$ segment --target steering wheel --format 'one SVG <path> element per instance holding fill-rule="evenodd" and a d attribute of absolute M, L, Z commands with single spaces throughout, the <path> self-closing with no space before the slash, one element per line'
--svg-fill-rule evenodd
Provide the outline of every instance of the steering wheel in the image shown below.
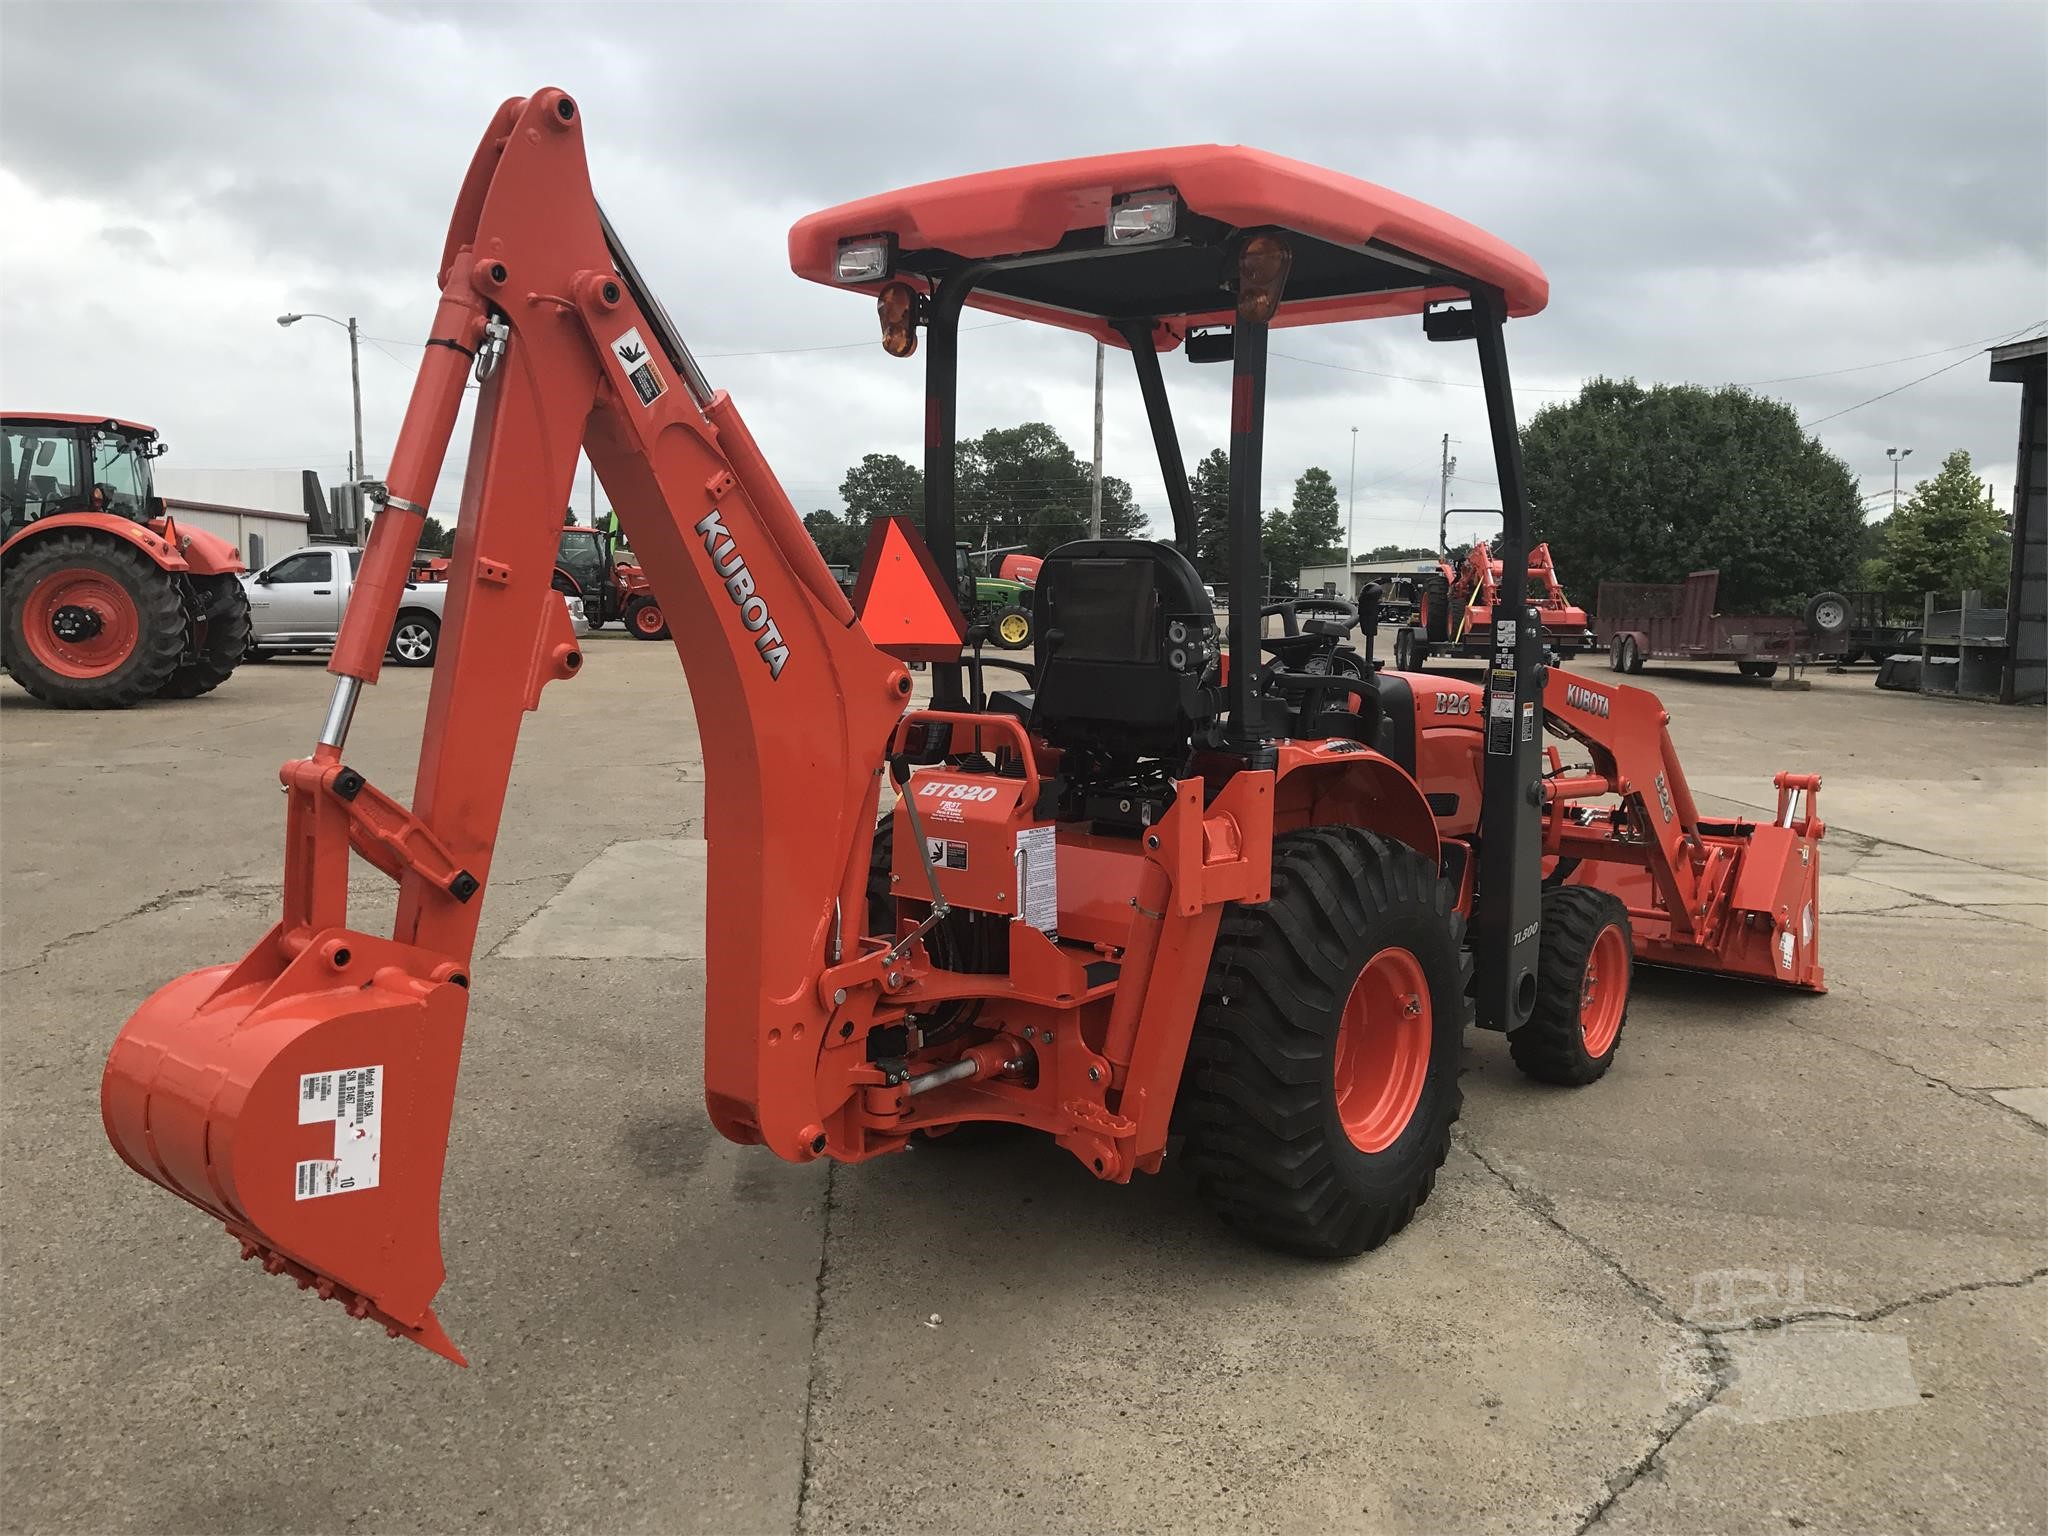
<path fill-rule="evenodd" d="M 1259 612 L 1262 619 L 1277 615 L 1283 619 L 1283 634 L 1263 637 L 1262 647 L 1273 655 L 1273 671 L 1321 675 L 1330 674 L 1363 676 L 1364 668 L 1350 650 L 1340 650 L 1343 640 L 1360 624 L 1358 605 L 1342 599 L 1310 595 L 1265 605 Z"/>

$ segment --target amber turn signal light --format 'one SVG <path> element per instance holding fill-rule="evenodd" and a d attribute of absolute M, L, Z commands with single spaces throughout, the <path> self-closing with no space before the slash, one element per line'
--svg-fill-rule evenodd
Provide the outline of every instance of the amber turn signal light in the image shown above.
<path fill-rule="evenodd" d="M 906 358 L 913 355 L 918 345 L 916 330 L 919 317 L 919 295 L 909 284 L 893 282 L 884 286 L 878 295 L 877 306 L 885 351 L 893 357 Z"/>

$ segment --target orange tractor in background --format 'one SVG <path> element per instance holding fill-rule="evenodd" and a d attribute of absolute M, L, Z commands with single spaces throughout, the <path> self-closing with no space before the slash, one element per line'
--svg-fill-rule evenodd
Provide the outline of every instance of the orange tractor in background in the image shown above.
<path fill-rule="evenodd" d="M 1653 695 L 1548 669 L 1525 597 L 1526 516 L 1504 326 L 1545 307 L 1548 282 L 1532 260 L 1468 224 L 1370 183 L 1242 147 L 1199 146 L 1036 165 L 910 188 L 809 216 L 789 236 L 796 273 L 871 299 L 889 356 L 926 355 L 923 538 L 903 519 L 878 520 L 850 606 L 729 396 L 713 389 L 594 200 L 577 101 L 555 89 L 503 105 L 471 160 L 438 269 L 440 300 L 331 671 L 337 683 L 309 755 L 284 764 L 285 872 L 279 920 L 242 958 L 176 978 L 141 1005 L 112 1045 L 101 1088 L 105 1129 L 129 1165 L 222 1223 L 246 1257 L 404 1338 L 460 1360 L 432 1305 L 444 1277 L 438 1208 L 480 924 L 520 725 L 584 660 L 551 584 L 577 451 L 587 452 L 667 614 L 703 739 L 707 857 L 702 1094 L 717 1130 L 788 1160 L 861 1162 L 980 1121 L 1029 1127 L 1109 1183 L 1180 1161 L 1219 1218 L 1256 1239 L 1308 1255 L 1357 1255 L 1402 1230 L 1426 1199 L 1448 1147 L 1467 1023 L 1503 1032 L 1521 1070 L 1546 1083 L 1588 1084 L 1615 1062 L 1637 960 L 1819 991 L 1817 778 L 1780 773 L 1772 820 L 1708 820 L 1693 802 Z M 1268 339 L 1274 325 L 1418 317 L 1427 337 L 1475 346 L 1507 516 L 1493 643 L 1484 685 L 1377 669 L 1332 670 L 1359 617 L 1324 604 L 1273 636 L 1255 604 L 1218 618 L 1191 559 L 1197 524 L 1160 362 L 1199 330 L 1204 357 L 1230 359 L 1227 563 L 1232 591 L 1258 591 Z M 1169 496 L 1173 540 L 1084 539 L 1049 552 L 1033 586 L 1034 660 L 964 653 L 955 559 L 959 318 L 968 305 L 1094 336 L 1131 355 Z M 417 780 L 409 806 L 347 764 L 350 723 L 381 662 L 471 370 L 481 382 Z M 350 861 L 358 854 L 399 885 L 390 934 L 350 926 Z M 930 702 L 914 702 L 911 663 L 930 666 Z"/>
<path fill-rule="evenodd" d="M 571 525 L 562 527 L 552 583 L 557 591 L 583 598 L 586 619 L 593 630 L 613 621 L 622 622 L 628 633 L 643 641 L 671 638 L 669 625 L 645 572 L 636 564 L 619 560 L 614 536 L 604 529 Z"/>
<path fill-rule="evenodd" d="M 237 577 L 246 567 L 234 545 L 204 530 L 177 526 L 155 493 L 151 465 L 165 449 L 154 428 L 116 418 L 62 413 L 0 412 L 5 457 L 0 476 L 0 664 L 28 693 L 62 708 L 125 708 L 150 697 L 193 698 L 221 685 L 242 658 L 251 631 L 247 596 Z"/>
<path fill-rule="evenodd" d="M 1505 567 L 1502 555 L 1487 540 L 1476 540 L 1455 566 L 1446 553 L 1434 573 L 1425 574 L 1414 583 L 1416 606 L 1413 620 L 1396 631 L 1395 664 L 1399 670 L 1420 670 L 1430 657 L 1485 659 L 1496 641 L 1496 616 L 1503 606 Z M 1538 544 L 1528 552 L 1523 588 L 1527 605 L 1534 613 L 1544 654 L 1561 661 L 1600 648 L 1588 612 L 1568 598 L 1560 583 L 1547 542 Z"/>

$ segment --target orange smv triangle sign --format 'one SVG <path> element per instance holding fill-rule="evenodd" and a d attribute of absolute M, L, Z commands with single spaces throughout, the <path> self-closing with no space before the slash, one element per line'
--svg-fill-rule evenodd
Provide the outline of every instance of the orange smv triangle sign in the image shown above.
<path fill-rule="evenodd" d="M 958 661 L 967 629 L 956 599 L 947 588 L 927 546 L 907 518 L 892 516 L 874 520 L 852 601 L 864 632 L 878 648 L 905 661 Z"/>

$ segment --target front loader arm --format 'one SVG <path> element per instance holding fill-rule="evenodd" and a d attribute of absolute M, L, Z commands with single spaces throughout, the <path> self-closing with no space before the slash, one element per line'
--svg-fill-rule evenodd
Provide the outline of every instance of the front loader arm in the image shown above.
<path fill-rule="evenodd" d="M 477 933 L 520 725 L 547 681 L 574 676 L 583 659 L 550 584 L 555 550 L 580 448 L 588 452 L 671 625 L 706 749 L 706 839 L 709 846 L 705 1088 L 719 1130 L 801 1160 L 827 1148 L 817 1060 L 830 1010 L 818 978 L 859 949 L 868 848 L 887 740 L 909 694 L 908 672 L 862 633 L 728 398 L 712 394 L 606 229 L 589 184 L 576 103 L 553 89 L 502 107 L 474 158 L 448 234 L 440 304 L 331 669 L 336 693 L 312 757 L 288 765 L 285 899 L 280 921 L 238 965 L 197 972 L 160 990 L 127 1024 L 110 1055 L 101 1095 L 108 1134 L 130 1166 L 222 1219 L 249 1257 L 458 1360 L 429 1305 L 440 1283 L 439 1186 Z M 471 367 L 481 381 L 413 803 L 409 811 L 343 764 L 348 728 L 362 689 L 375 681 Z M 400 882 L 397 922 L 388 940 L 347 927 L 347 869 L 352 847 Z"/>

